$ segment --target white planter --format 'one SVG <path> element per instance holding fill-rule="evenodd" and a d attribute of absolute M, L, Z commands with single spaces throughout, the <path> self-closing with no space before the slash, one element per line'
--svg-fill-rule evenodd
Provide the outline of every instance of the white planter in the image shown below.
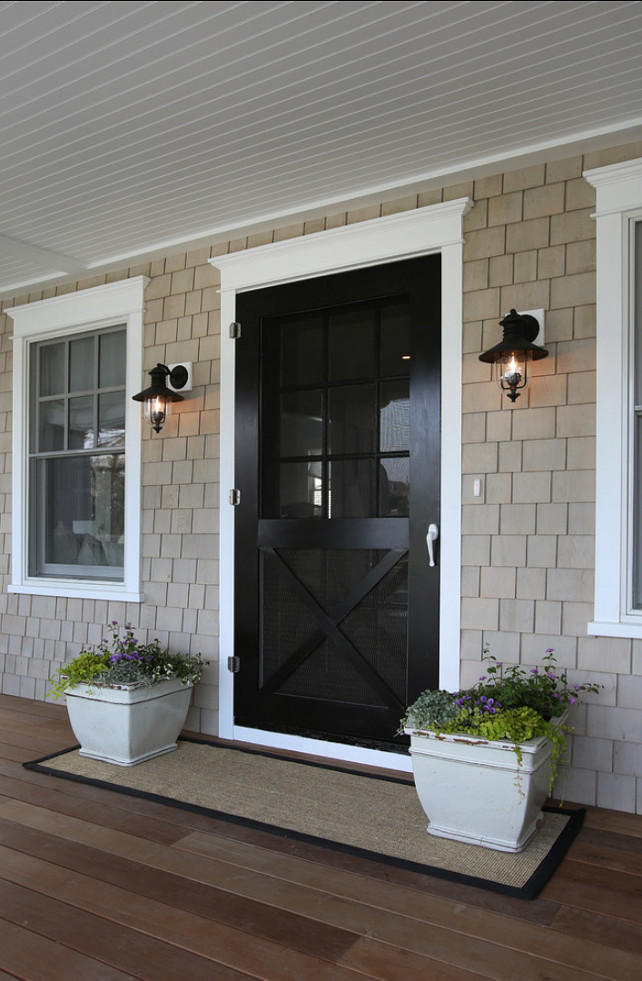
<path fill-rule="evenodd" d="M 407 726 L 406 731 L 410 736 L 414 776 L 418 796 L 429 820 L 428 834 L 508 852 L 520 852 L 534 833 L 542 817 L 542 807 L 548 794 L 550 771 L 551 742 L 544 736 L 520 744 L 522 762 L 519 766 L 514 744 L 509 741 L 491 741 L 459 735 L 418 732 Z"/>
<path fill-rule="evenodd" d="M 124 766 L 131 766 L 177 748 L 177 737 L 183 727 L 189 706 L 192 685 L 183 685 L 179 678 L 160 682 L 152 686 L 128 685 L 119 687 L 79 684 L 65 691 L 70 723 L 80 745 L 80 755 Z"/>

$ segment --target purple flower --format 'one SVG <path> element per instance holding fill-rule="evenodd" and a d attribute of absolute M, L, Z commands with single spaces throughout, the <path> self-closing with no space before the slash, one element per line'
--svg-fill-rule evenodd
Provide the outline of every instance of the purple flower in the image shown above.
<path fill-rule="evenodd" d="M 574 690 L 579 692 L 581 690 L 581 686 L 576 684 L 573 686 Z"/>
<path fill-rule="evenodd" d="M 569 698 L 569 703 L 573 705 L 576 704 L 577 704 L 577 700 L 575 697 L 571 696 Z"/>
<path fill-rule="evenodd" d="M 536 667 L 532 669 L 531 670 L 531 674 L 538 675 L 539 673 L 538 668 Z"/>

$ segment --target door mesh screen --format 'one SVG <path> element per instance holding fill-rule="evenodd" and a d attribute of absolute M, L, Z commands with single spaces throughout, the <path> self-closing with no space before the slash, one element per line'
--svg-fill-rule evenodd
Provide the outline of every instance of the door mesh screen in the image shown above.
<path fill-rule="evenodd" d="M 407 630 L 407 555 L 401 556 L 394 566 L 367 591 L 361 583 L 387 554 L 380 550 L 334 550 L 287 549 L 277 552 L 285 567 L 263 557 L 262 660 L 263 684 L 269 684 L 278 671 L 279 677 L 274 690 L 284 694 L 372 705 L 394 706 L 405 701 Z"/>

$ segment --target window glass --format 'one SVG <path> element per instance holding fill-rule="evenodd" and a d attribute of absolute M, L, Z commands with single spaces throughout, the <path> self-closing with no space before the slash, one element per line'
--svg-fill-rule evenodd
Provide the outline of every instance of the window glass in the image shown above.
<path fill-rule="evenodd" d="M 376 372 L 376 309 L 368 306 L 359 306 L 355 309 L 333 314 L 329 319 L 329 341 L 330 345 L 329 364 L 329 381 L 334 382 L 370 377 Z"/>
<path fill-rule="evenodd" d="M 42 402 L 40 406 L 39 419 L 39 438 L 41 451 L 55 451 L 64 449 L 65 423 L 65 404 L 63 400 L 56 399 Z"/>
<path fill-rule="evenodd" d="M 381 452 L 399 451 L 410 451 L 410 409 L 409 386 L 408 381 L 382 383 L 380 387 L 380 420 L 379 424 Z"/>
<path fill-rule="evenodd" d="M 126 362 L 125 341 L 125 334 L 121 331 L 103 334 L 99 338 L 99 388 L 107 388 L 116 386 L 120 387 L 125 385 Z"/>
<path fill-rule="evenodd" d="M 69 399 L 69 432 L 68 445 L 69 449 L 82 448 L 92 448 L 94 444 L 94 399 L 89 395 Z"/>
<path fill-rule="evenodd" d="M 328 452 L 334 454 L 343 454 L 372 453 L 375 448 L 375 407 L 374 398 L 375 388 L 373 384 L 363 384 L 337 387 L 329 390 L 328 432 Z"/>
<path fill-rule="evenodd" d="M 69 343 L 69 390 L 73 392 L 92 390 L 95 384 L 94 377 L 94 363 L 96 338 L 92 336 L 75 339 Z"/>
<path fill-rule="evenodd" d="M 61 343 L 42 345 L 39 367 L 39 375 L 40 379 L 39 392 L 41 396 L 55 395 L 65 391 L 65 345 Z"/>
<path fill-rule="evenodd" d="M 93 332 L 51 344 L 35 344 L 30 352 L 36 366 L 32 376 L 40 379 L 38 394 L 32 393 L 31 410 L 38 423 L 32 430 L 33 436 L 30 451 L 30 483 L 31 489 L 29 567 L 30 575 L 122 580 L 124 551 L 125 487 L 124 435 L 125 431 L 125 330 Z"/>

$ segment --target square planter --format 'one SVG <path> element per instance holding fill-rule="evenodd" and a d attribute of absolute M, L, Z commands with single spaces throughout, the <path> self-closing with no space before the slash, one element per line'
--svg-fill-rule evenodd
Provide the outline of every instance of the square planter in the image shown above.
<path fill-rule="evenodd" d="M 519 764 L 514 744 L 509 741 L 491 741 L 460 734 L 436 734 L 407 727 L 405 731 L 410 735 L 413 769 L 418 796 L 429 821 L 427 829 L 429 834 L 507 852 L 520 852 L 535 832 L 542 817 L 542 807 L 548 795 L 550 768 L 551 742 L 546 736 L 538 737 L 519 745 L 523 761 Z"/>
<path fill-rule="evenodd" d="M 126 685 L 119 687 L 79 684 L 65 691 L 70 723 L 80 745 L 80 755 L 123 766 L 131 766 L 177 748 L 177 737 L 184 725 L 190 701 L 192 685 L 183 685 L 180 679 L 171 679 L 152 685 Z"/>

